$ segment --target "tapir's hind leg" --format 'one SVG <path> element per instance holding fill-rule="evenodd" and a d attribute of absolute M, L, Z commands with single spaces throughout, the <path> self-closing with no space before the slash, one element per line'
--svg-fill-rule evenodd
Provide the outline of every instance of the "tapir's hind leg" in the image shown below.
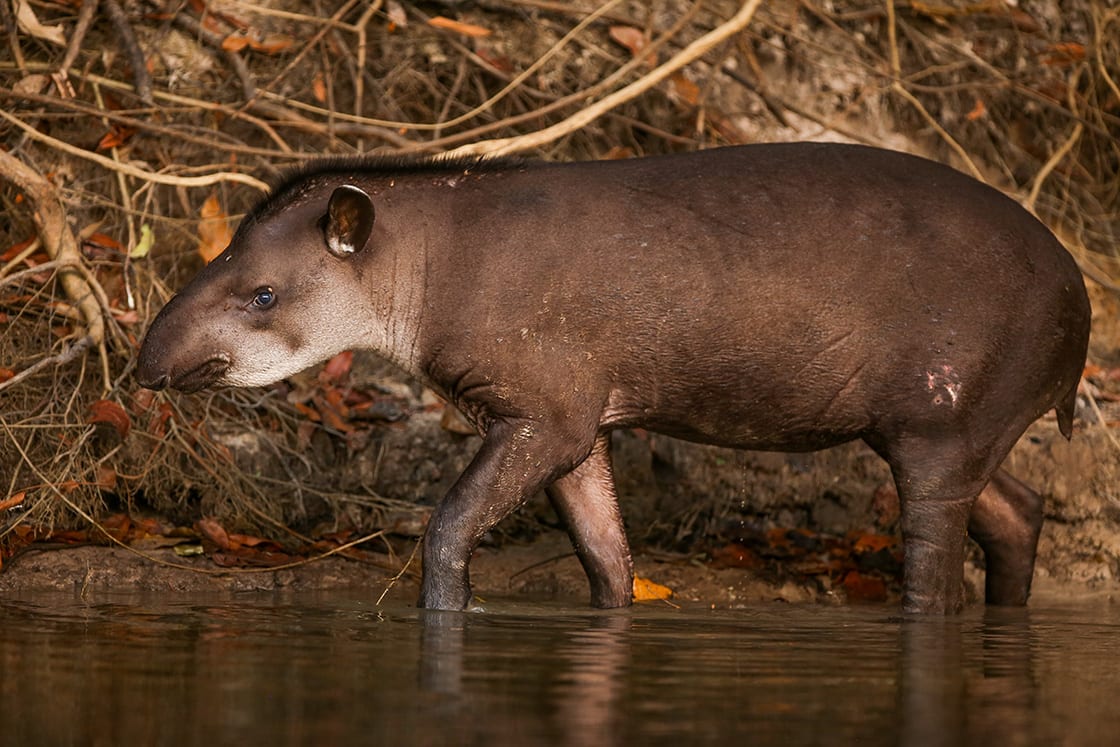
<path fill-rule="evenodd" d="M 567 527 L 577 553 L 590 582 L 592 605 L 603 609 L 630 605 L 632 597 L 632 561 L 616 495 L 610 458 L 610 434 L 599 434 L 590 455 L 575 470 L 553 483 L 546 491 L 553 506 Z"/>
<path fill-rule="evenodd" d="M 995 466 L 986 468 L 970 457 L 968 449 L 951 441 L 916 438 L 912 436 L 880 447 L 871 444 L 890 464 L 900 499 L 901 527 L 904 549 L 904 591 L 902 605 L 905 612 L 937 614 L 951 614 L 961 610 L 965 535 L 973 505 Z"/>
<path fill-rule="evenodd" d="M 996 605 L 1024 605 L 1028 597 L 1032 579 L 1038 540 L 1043 520 L 1043 500 L 1036 492 L 1001 469 L 996 471 L 975 502 L 969 518 L 968 533 L 982 547 L 986 560 L 986 603 Z"/>

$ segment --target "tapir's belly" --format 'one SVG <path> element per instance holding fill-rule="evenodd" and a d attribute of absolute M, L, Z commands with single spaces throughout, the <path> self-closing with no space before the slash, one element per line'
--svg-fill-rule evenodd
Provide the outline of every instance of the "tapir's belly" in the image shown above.
<path fill-rule="evenodd" d="M 637 427 L 683 439 L 731 447 L 762 450 L 811 451 L 854 440 L 872 428 L 874 411 L 886 403 L 871 391 L 870 381 L 859 375 L 867 366 L 855 365 L 855 376 L 846 375 L 845 368 L 821 373 L 810 380 L 794 377 L 781 378 L 784 371 L 762 376 L 741 371 L 736 375 L 708 375 L 700 368 L 682 368 L 679 377 L 660 379 L 656 384 L 640 389 L 620 387 L 612 391 L 600 422 L 603 428 Z"/>

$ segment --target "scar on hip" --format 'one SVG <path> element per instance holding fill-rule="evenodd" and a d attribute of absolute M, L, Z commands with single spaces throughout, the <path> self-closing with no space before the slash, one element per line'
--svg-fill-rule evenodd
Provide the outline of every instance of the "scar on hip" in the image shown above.
<path fill-rule="evenodd" d="M 954 407 L 959 397 L 961 387 L 960 380 L 958 376 L 950 365 L 941 365 L 937 371 L 926 371 L 927 383 L 927 389 L 934 395 L 932 401 L 935 406 L 947 404 Z"/>

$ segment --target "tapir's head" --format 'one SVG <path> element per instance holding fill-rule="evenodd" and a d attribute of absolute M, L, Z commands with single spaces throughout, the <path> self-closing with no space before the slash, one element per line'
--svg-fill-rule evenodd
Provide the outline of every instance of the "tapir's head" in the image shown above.
<path fill-rule="evenodd" d="M 368 346 L 369 290 L 362 287 L 364 261 L 374 224 L 374 205 L 365 191 L 350 185 L 310 185 L 300 190 L 280 208 L 267 206 L 247 216 L 228 247 L 161 310 L 148 331 L 137 361 L 137 377 L 142 386 L 159 389 L 169 386 L 185 391 L 195 391 L 211 385 L 255 386 L 273 383 L 351 347 Z"/>

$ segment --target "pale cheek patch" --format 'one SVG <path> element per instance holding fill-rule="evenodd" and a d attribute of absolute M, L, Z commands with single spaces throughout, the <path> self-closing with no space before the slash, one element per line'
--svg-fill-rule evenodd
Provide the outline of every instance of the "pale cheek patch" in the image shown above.
<path fill-rule="evenodd" d="M 950 365 L 943 365 L 936 371 L 926 371 L 927 388 L 933 395 L 932 404 L 936 406 L 947 405 L 951 407 L 956 406 L 961 390 L 961 385 L 959 377 Z"/>
<path fill-rule="evenodd" d="M 323 358 L 314 351 L 306 350 L 291 350 L 278 342 L 264 349 L 252 350 L 238 350 L 230 368 L 222 379 L 222 383 L 233 386 L 266 386 L 287 378 L 321 361 Z"/>

